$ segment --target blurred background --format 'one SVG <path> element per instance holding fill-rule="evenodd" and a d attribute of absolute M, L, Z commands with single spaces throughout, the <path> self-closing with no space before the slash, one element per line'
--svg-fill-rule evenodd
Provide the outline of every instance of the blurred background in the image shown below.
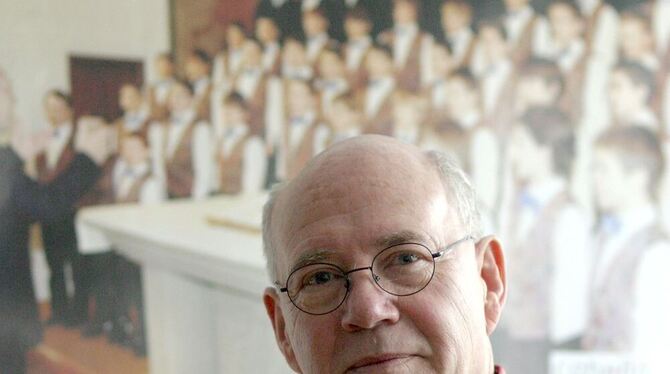
<path fill-rule="evenodd" d="M 485 233 L 500 236 L 508 259 L 509 298 L 501 324 L 492 338 L 496 359 L 512 373 L 659 373 L 663 355 L 670 352 L 670 278 L 666 270 L 670 255 L 666 233 L 670 223 L 670 189 L 666 164 L 670 119 L 670 1 L 664 0 L 197 0 L 45 1 L 0 2 L 2 142 L 7 127 L 48 136 L 39 153 L 25 164 L 25 171 L 41 184 L 51 184 L 72 160 L 75 132 L 93 117 L 113 130 L 112 152 L 95 187 L 56 222 L 38 222 L 31 231 L 29 271 L 35 300 L 13 310 L 13 316 L 30 316 L 37 305 L 42 339 L 18 324 L 8 345 L 26 354 L 28 373 L 287 372 L 278 356 L 258 295 L 269 282 L 264 273 L 260 237 L 260 207 L 272 184 L 293 178 L 311 157 L 341 140 L 364 133 L 386 134 L 429 150 L 448 151 L 459 161 L 478 191 Z M 255 346 L 269 350 L 268 369 L 251 357 Z M 222 311 L 251 322 L 253 327 L 221 321 Z"/>

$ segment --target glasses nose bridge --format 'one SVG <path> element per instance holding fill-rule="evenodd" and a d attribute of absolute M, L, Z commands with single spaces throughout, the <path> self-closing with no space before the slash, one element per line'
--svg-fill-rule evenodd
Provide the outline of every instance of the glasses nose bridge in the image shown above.
<path fill-rule="evenodd" d="M 347 284 L 347 288 L 350 289 L 351 287 L 351 279 L 350 274 L 366 270 L 369 270 L 372 276 L 372 278 L 374 282 L 377 286 L 379 286 L 377 282 L 380 279 L 379 276 L 374 273 L 373 268 L 372 266 L 368 266 L 366 267 L 362 267 L 353 269 L 346 272 L 343 274 L 346 276 Z"/>

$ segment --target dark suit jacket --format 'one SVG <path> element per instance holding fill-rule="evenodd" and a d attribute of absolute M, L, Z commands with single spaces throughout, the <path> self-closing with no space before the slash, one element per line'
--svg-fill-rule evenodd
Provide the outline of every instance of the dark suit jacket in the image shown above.
<path fill-rule="evenodd" d="M 30 224 L 37 221 L 46 222 L 57 222 L 64 215 L 70 215 L 76 201 L 94 184 L 99 174 L 98 166 L 85 155 L 77 154 L 64 173 L 48 184 L 39 184 L 26 176 L 23 172 L 23 163 L 13 151 L 6 147 L 0 147 L 0 349 L 23 347 L 28 348 L 38 343 L 41 337 L 41 331 L 32 284 L 28 241 Z"/>

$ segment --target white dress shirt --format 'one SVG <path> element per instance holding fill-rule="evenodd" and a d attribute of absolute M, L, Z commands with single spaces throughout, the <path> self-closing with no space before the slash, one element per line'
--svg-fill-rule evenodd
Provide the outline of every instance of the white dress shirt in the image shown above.
<path fill-rule="evenodd" d="M 125 199 L 131 191 L 131 188 L 142 178 L 149 174 L 151 169 L 151 165 L 149 161 L 136 165 L 130 165 L 121 159 L 119 159 L 114 166 L 113 175 L 113 181 L 115 196 L 118 200 Z M 151 204 L 158 203 L 165 200 L 165 191 L 161 188 L 160 184 L 155 177 L 151 176 L 144 183 L 140 192 L 139 199 L 139 204 Z"/>
<path fill-rule="evenodd" d="M 590 224 L 586 214 L 578 207 L 574 205 L 569 205 L 560 211 L 553 233 L 553 237 L 545 239 L 554 250 L 552 259 L 554 272 L 551 287 L 549 332 L 551 341 L 555 343 L 560 343 L 576 337 L 585 329 L 588 313 L 588 273 L 589 265 L 588 250 L 590 242 Z M 518 230 L 515 234 L 517 242 L 523 243 L 529 232 L 536 223 L 540 210 L 566 189 L 567 185 L 565 181 L 559 178 L 552 178 L 545 182 L 529 186 L 526 191 L 530 201 L 522 207 L 518 223 Z M 537 243 L 537 245 L 546 245 L 546 243 Z"/>
<path fill-rule="evenodd" d="M 259 68 L 260 69 L 247 69 L 243 70 L 236 80 L 235 85 L 238 92 L 247 100 L 252 99 L 257 89 L 263 75 L 263 71 Z"/>
<path fill-rule="evenodd" d="M 295 118 L 290 121 L 290 130 L 289 145 L 291 152 L 295 152 L 303 140 L 308 130 L 316 121 L 316 113 L 308 113 L 300 117 Z M 327 126 L 318 123 L 314 139 L 314 155 L 318 154 L 326 148 L 328 138 L 330 133 Z"/>
<path fill-rule="evenodd" d="M 474 186 L 477 190 L 480 203 L 485 210 L 490 212 L 497 206 L 499 195 L 500 183 L 499 178 L 501 151 L 498 139 L 491 129 L 483 126 L 475 129 L 481 122 L 481 116 L 478 112 L 474 111 L 466 115 L 459 121 L 459 125 L 466 130 L 473 131 L 470 141 L 468 152 L 471 178 Z"/>
<path fill-rule="evenodd" d="M 319 55 L 322 50 L 327 44 L 329 39 L 327 33 L 321 33 L 321 34 L 308 38 L 306 44 L 306 54 L 308 59 L 311 63 L 315 63 Z"/>
<path fill-rule="evenodd" d="M 652 244 L 650 248 L 646 250 L 640 262 L 635 280 L 635 299 L 627 301 L 634 306 L 634 353 L 640 354 L 643 358 L 654 361 L 661 359 L 667 360 L 667 354 L 670 350 L 670 322 L 667 317 L 670 304 L 670 273 L 667 269 L 667 265 L 670 261 L 670 244 L 664 240 Z M 608 230 L 601 253 L 596 264 L 594 290 L 603 281 L 612 263 L 629 240 L 640 230 L 659 221 L 654 206 L 648 205 L 639 207 L 616 217 L 617 223 L 613 229 Z"/>
<path fill-rule="evenodd" d="M 419 38 L 419 28 L 417 24 L 409 24 L 407 25 L 398 25 L 394 27 L 394 36 L 393 51 L 394 63 L 397 69 L 402 69 L 406 64 L 412 49 L 412 46 L 418 36 Z"/>
<path fill-rule="evenodd" d="M 280 50 L 279 44 L 277 42 L 273 42 L 265 45 L 264 46 L 262 61 L 263 69 L 267 72 L 271 72 L 274 66 L 276 61 L 279 56 Z"/>
<path fill-rule="evenodd" d="M 492 113 L 496 108 L 501 93 L 507 83 L 509 77 L 512 72 L 512 63 L 508 60 L 503 60 L 485 70 L 483 74 L 480 78 L 480 82 L 482 89 L 484 111 L 487 115 Z"/>
<path fill-rule="evenodd" d="M 194 92 L 196 98 L 200 98 L 204 95 L 205 95 L 210 85 L 210 81 L 209 77 L 206 77 L 206 76 L 199 79 L 193 84 Z"/>
<path fill-rule="evenodd" d="M 313 69 L 309 66 L 294 66 L 282 65 L 282 77 L 286 79 L 309 80 L 314 76 Z"/>
<path fill-rule="evenodd" d="M 384 103 L 392 93 L 395 87 L 395 79 L 391 77 L 387 77 L 369 83 L 367 86 L 365 101 L 365 114 L 367 118 L 374 118 L 379 111 Z"/>
<path fill-rule="evenodd" d="M 154 85 L 154 93 L 156 102 L 161 105 L 166 105 L 167 103 L 168 96 L 170 92 L 175 81 L 175 80 L 171 78 L 169 79 L 165 79 L 157 81 Z"/>
<path fill-rule="evenodd" d="M 148 118 L 150 114 L 145 110 L 140 110 L 136 112 L 128 112 L 124 113 L 123 120 L 123 127 L 125 131 L 131 132 L 135 132 L 140 131 L 142 127 Z"/>
<path fill-rule="evenodd" d="M 68 122 L 59 125 L 53 129 L 52 136 L 46 148 L 46 163 L 48 169 L 54 169 L 56 166 L 64 150 L 71 140 L 73 129 L 72 123 Z"/>
<path fill-rule="evenodd" d="M 244 147 L 243 154 L 243 164 L 241 193 L 248 194 L 260 193 L 264 189 L 267 166 L 267 159 L 263 140 L 257 136 L 252 136 L 247 141 Z M 224 157 L 229 157 L 238 143 L 248 134 L 248 126 L 244 124 L 238 124 L 232 126 L 224 133 L 220 151 Z M 215 180 L 219 181 L 218 176 Z"/>
<path fill-rule="evenodd" d="M 445 34 L 446 39 L 449 43 L 451 47 L 451 56 L 454 62 L 458 65 L 462 64 L 467 53 L 474 38 L 472 30 L 469 28 L 463 28 L 457 32 L 450 34 Z"/>
<path fill-rule="evenodd" d="M 341 79 L 325 80 L 318 80 L 315 85 L 320 94 L 321 101 L 321 105 L 322 113 L 327 113 L 330 109 L 333 100 L 338 96 L 344 93 L 349 89 L 349 85 L 346 79 L 340 78 Z"/>
<path fill-rule="evenodd" d="M 346 66 L 349 71 L 355 71 L 360 68 L 366 53 L 369 49 L 372 43 L 371 37 L 367 36 L 356 40 L 352 40 L 347 42 L 346 51 Z"/>
<path fill-rule="evenodd" d="M 189 125 L 195 117 L 195 113 L 190 111 L 173 116 L 166 130 L 160 125 L 152 126 L 149 137 L 154 161 L 154 171 L 164 185 L 166 181 L 165 163 L 173 157 Z M 195 124 L 191 145 L 193 162 L 194 182 L 191 196 L 196 199 L 203 199 L 210 193 L 213 163 L 212 142 L 209 125 L 204 120 Z M 167 140 L 164 132 L 167 131 Z"/>

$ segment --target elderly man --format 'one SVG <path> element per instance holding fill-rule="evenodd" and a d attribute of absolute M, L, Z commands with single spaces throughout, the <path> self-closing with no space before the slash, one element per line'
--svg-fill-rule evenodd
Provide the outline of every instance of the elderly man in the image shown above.
<path fill-rule="evenodd" d="M 384 136 L 368 135 L 340 142 L 312 160 L 295 179 L 275 190 L 264 211 L 264 241 L 270 275 L 277 286 L 266 289 L 264 301 L 280 349 L 293 370 L 303 373 L 501 373 L 502 369 L 495 366 L 489 336 L 496 327 L 506 296 L 505 264 L 501 245 L 494 236 L 481 237 L 475 193 L 464 175 L 449 158 L 438 153 L 424 153 L 417 148 Z"/>

